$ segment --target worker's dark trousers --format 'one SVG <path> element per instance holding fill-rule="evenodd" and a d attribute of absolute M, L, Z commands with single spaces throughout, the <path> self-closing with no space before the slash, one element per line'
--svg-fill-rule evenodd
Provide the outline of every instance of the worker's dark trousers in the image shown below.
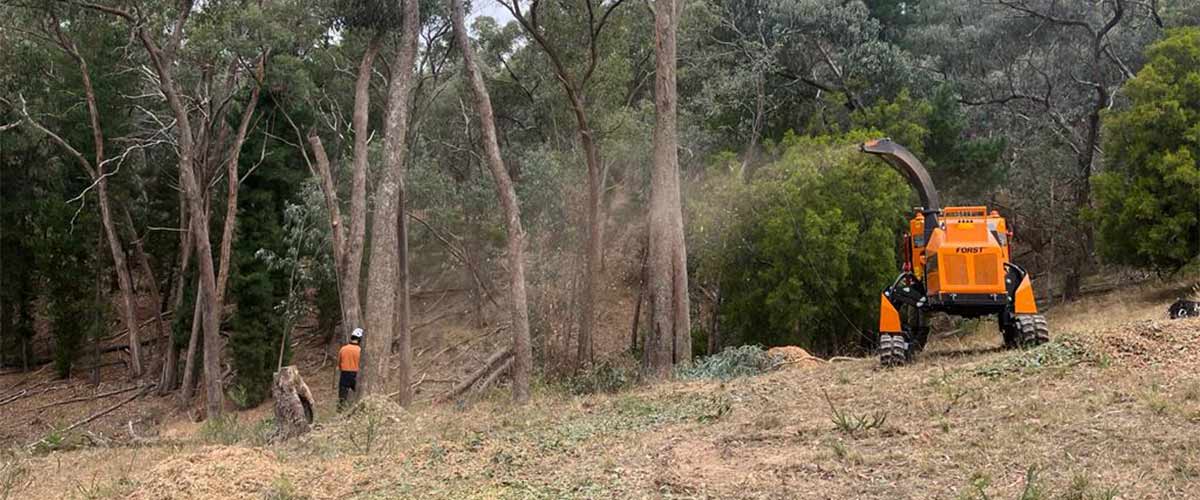
<path fill-rule="evenodd" d="M 357 372 L 343 371 L 340 374 L 338 393 L 339 400 L 338 405 L 339 409 L 343 407 L 347 401 L 351 391 L 356 391 L 357 381 Z"/>

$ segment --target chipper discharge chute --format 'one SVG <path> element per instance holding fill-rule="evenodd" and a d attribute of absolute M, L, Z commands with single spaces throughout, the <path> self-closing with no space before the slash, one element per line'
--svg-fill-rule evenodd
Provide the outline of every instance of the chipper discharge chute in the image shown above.
<path fill-rule="evenodd" d="M 861 151 L 878 156 L 897 169 L 918 192 L 923 206 L 916 209 L 902 244 L 903 270 L 893 283 L 883 290 L 881 297 L 878 346 L 881 364 L 890 366 L 907 363 L 925 346 L 929 333 L 928 316 L 937 311 L 968 318 L 996 315 L 1006 347 L 1017 347 L 1041 344 L 1049 339 L 1046 321 L 1038 312 L 1030 279 L 1026 271 L 1011 262 L 1010 244 L 1012 235 L 999 213 L 984 206 L 941 207 L 938 194 L 926 169 L 906 148 L 886 138 L 862 143 Z"/>

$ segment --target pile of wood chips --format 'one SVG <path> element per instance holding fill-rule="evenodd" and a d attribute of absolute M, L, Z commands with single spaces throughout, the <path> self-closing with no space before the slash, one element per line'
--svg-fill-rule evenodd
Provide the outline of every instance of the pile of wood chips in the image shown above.
<path fill-rule="evenodd" d="M 796 346 L 781 346 L 768 349 L 768 355 L 777 360 L 777 364 L 782 368 L 786 368 L 801 367 L 805 368 L 819 366 L 825 363 L 825 361 L 812 355 L 803 348 Z"/>

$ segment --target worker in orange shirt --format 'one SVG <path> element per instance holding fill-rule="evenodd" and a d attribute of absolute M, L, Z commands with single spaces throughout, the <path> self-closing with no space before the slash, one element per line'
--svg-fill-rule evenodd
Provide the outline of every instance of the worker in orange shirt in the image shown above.
<path fill-rule="evenodd" d="M 363 336 L 362 328 L 357 328 L 351 333 L 349 343 L 341 347 L 338 354 L 338 369 L 340 373 L 338 389 L 338 409 L 343 408 L 349 397 L 351 391 L 356 391 L 361 352 L 360 344 Z"/>

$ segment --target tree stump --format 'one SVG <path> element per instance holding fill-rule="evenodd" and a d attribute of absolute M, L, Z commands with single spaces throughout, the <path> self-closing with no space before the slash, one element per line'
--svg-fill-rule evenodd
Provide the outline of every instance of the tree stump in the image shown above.
<path fill-rule="evenodd" d="M 313 398 L 310 390 L 303 380 L 295 366 L 286 366 L 274 374 L 274 382 L 272 388 L 272 394 L 274 402 L 276 429 L 271 441 L 283 441 L 301 435 L 310 431 L 314 420 L 313 405 Z"/>

